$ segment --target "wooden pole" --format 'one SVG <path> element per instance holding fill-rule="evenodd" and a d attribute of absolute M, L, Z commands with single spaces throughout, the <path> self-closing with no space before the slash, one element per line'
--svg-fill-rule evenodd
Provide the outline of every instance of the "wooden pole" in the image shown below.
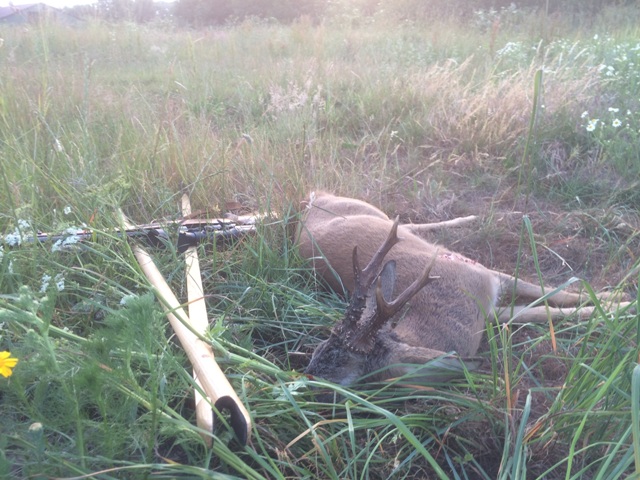
<path fill-rule="evenodd" d="M 204 293 L 202 283 L 197 248 L 194 246 L 190 246 L 185 253 L 187 293 L 188 303 L 188 313 L 191 325 L 197 334 L 203 335 L 208 327 L 209 322 L 204 299 Z M 196 418 L 198 427 L 207 432 L 213 432 L 214 422 L 213 412 L 211 408 L 212 401 L 209 398 L 205 399 L 197 388 L 194 391 Z M 191 207 L 188 195 L 184 194 L 182 198 L 182 212 L 183 218 L 187 218 L 191 213 Z M 200 434 L 208 447 L 212 447 L 212 436 L 205 433 Z M 193 376 L 197 385 L 204 391 L 202 384 L 199 379 L 195 370 Z"/>
<path fill-rule="evenodd" d="M 248 412 L 229 383 L 216 361 L 211 346 L 198 338 L 189 318 L 164 278 L 147 252 L 138 245 L 133 245 L 132 249 L 143 271 L 156 290 L 156 294 L 163 306 L 172 327 L 183 347 L 192 365 L 196 376 L 206 394 L 211 400 L 217 411 L 228 410 L 230 414 L 230 424 L 242 444 L 246 444 L 250 437 L 251 429 L 251 420 Z M 123 222 L 127 223 L 126 217 L 122 214 Z"/>

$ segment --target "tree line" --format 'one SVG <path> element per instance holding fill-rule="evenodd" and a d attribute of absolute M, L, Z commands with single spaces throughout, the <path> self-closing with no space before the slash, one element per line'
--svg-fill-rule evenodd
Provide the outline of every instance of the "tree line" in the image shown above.
<path fill-rule="evenodd" d="M 96 4 L 76 7 L 72 9 L 76 15 L 83 17 L 92 16 L 112 21 L 133 21 L 142 23 L 161 18 L 169 18 L 181 25 L 200 27 L 225 24 L 230 21 L 253 17 L 263 18 L 286 23 L 304 16 L 317 21 L 326 18 L 348 15 L 365 17 L 383 14 L 389 18 L 407 19 L 426 21 L 455 17 L 463 19 L 469 18 L 479 11 L 493 12 L 516 11 L 541 11 L 548 14 L 562 13 L 577 16 L 588 17 L 596 15 L 607 7 L 625 5 L 640 5 L 640 0 L 445 0 L 236 0 L 178 0 L 174 2 L 155 2 L 151 0 L 99 0 Z"/>

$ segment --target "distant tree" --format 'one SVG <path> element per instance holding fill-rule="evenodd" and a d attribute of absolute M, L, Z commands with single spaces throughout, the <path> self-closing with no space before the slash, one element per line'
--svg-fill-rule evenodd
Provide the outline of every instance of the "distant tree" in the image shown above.
<path fill-rule="evenodd" d="M 115 21 L 130 20 L 134 20 L 134 5 L 133 0 L 98 0 L 97 4 L 99 17 L 100 16 L 105 19 Z"/>
<path fill-rule="evenodd" d="M 304 15 L 314 18 L 318 18 L 325 12 L 328 0 L 177 0 L 173 14 L 183 22 L 195 26 L 200 26 L 216 24 L 221 24 L 231 17 L 242 18 L 253 16 L 276 19 L 283 22 L 289 22 Z"/>
<path fill-rule="evenodd" d="M 154 19 L 166 19 L 172 17 L 175 4 L 171 1 L 153 1 L 154 15 Z"/>
<path fill-rule="evenodd" d="M 388 15 L 396 18 L 430 22 L 440 18 L 457 18 L 468 21 L 478 11 L 503 11 L 511 9 L 519 11 L 538 11 L 549 14 L 554 13 L 592 17 L 598 15 L 603 9 L 613 6 L 632 6 L 640 4 L 640 0 L 565 0 L 559 1 L 537 0 L 389 0 L 385 1 L 369 0 L 347 0 L 346 4 L 351 4 L 357 7 L 366 15 L 371 15 L 382 10 Z"/>
<path fill-rule="evenodd" d="M 154 19 L 155 15 L 155 8 L 153 0 L 136 0 L 133 7 L 134 9 L 135 21 L 139 23 L 145 23 L 150 21 Z"/>
<path fill-rule="evenodd" d="M 289 22 L 304 15 L 309 17 L 318 18 L 325 12 L 327 4 L 327 0 L 230 0 L 233 7 L 233 14 L 238 17 L 255 16 L 273 18 L 283 22 Z"/>
<path fill-rule="evenodd" d="M 175 5 L 173 12 L 175 17 L 183 23 L 198 27 L 202 26 L 222 23 L 231 15 L 232 11 L 229 0 L 178 0 Z"/>
<path fill-rule="evenodd" d="M 86 5 L 78 5 L 71 7 L 69 7 L 64 11 L 69 10 L 72 15 L 78 18 L 85 19 L 90 19 L 98 17 L 98 7 L 94 4 L 88 4 Z"/>

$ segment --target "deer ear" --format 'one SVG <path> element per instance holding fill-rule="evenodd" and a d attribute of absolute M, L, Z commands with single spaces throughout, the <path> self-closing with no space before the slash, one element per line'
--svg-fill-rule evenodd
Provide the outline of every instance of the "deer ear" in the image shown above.
<path fill-rule="evenodd" d="M 381 287 L 383 297 L 387 302 L 391 301 L 395 287 L 396 279 L 396 264 L 395 260 L 390 260 L 385 264 L 381 273 L 380 272 L 379 280 Z M 375 297 L 375 291 L 372 291 L 372 296 Z"/>
<path fill-rule="evenodd" d="M 389 260 L 384 266 L 379 276 L 377 281 L 374 281 L 367 291 L 366 306 L 361 318 L 370 319 L 375 315 L 377 308 L 376 289 L 379 281 L 381 286 L 383 297 L 386 301 L 390 302 L 395 288 L 396 276 L 396 264 L 395 260 Z"/>

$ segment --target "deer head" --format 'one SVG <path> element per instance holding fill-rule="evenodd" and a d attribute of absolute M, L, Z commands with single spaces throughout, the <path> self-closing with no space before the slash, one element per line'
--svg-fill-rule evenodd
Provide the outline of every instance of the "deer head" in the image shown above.
<path fill-rule="evenodd" d="M 397 217 L 388 236 L 364 269 L 360 270 L 357 246 L 354 246 L 352 260 L 355 283 L 350 302 L 342 320 L 334 326 L 329 338 L 317 347 L 306 370 L 306 374 L 319 377 L 343 385 L 350 385 L 362 376 L 387 366 L 395 348 L 391 333 L 383 328 L 397 313 L 401 311 L 408 301 L 431 280 L 430 273 L 436 256 L 415 281 L 393 301 L 387 300 L 392 298 L 396 280 L 396 261 L 387 261 L 383 267 L 384 258 L 394 245 L 400 240 L 397 235 L 399 221 Z"/>

